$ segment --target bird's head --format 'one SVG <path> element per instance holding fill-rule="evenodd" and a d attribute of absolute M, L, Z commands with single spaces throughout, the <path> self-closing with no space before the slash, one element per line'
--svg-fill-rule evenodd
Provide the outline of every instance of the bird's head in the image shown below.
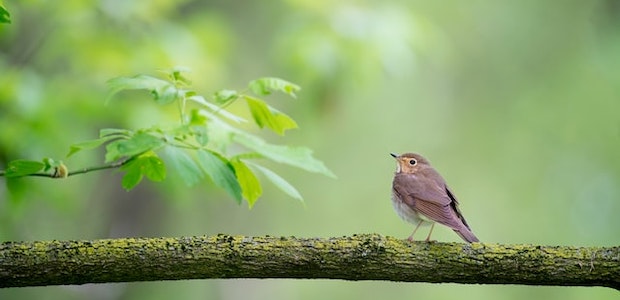
<path fill-rule="evenodd" d="M 392 153 L 389 154 L 394 157 L 397 162 L 397 173 L 401 173 L 414 174 L 419 170 L 430 165 L 428 161 L 425 158 L 418 154 L 412 153 L 406 153 L 399 155 Z"/>

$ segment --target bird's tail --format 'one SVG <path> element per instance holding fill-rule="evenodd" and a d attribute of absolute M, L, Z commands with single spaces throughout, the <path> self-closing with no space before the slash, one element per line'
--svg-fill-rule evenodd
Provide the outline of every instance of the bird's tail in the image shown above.
<path fill-rule="evenodd" d="M 464 226 L 459 230 L 454 230 L 461 238 L 469 243 L 478 242 L 479 242 L 478 238 L 473 234 L 473 232 Z"/>

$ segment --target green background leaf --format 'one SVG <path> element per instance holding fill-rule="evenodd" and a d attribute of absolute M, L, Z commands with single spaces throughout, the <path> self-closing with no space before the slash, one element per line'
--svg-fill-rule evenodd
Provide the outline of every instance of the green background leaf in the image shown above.
<path fill-rule="evenodd" d="M 10 16 L 10 14 L 2 4 L 0 4 L 0 23 L 11 23 Z"/>
<path fill-rule="evenodd" d="M 242 161 L 237 159 L 230 160 L 230 162 L 234 168 L 237 179 L 241 187 L 243 196 L 248 202 L 249 208 L 252 208 L 255 203 L 262 193 L 262 188 L 258 179 L 249 167 Z"/>
<path fill-rule="evenodd" d="M 211 179 L 216 185 L 222 188 L 235 199 L 237 203 L 241 203 L 242 194 L 240 185 L 235 175 L 235 171 L 232 166 L 224 157 L 217 153 L 207 150 L 199 150 L 197 154 L 198 161 L 202 169 Z"/>
<path fill-rule="evenodd" d="M 99 130 L 99 137 L 101 138 L 112 135 L 124 136 L 128 137 L 132 135 L 132 131 L 127 129 L 109 128 L 104 128 Z"/>
<path fill-rule="evenodd" d="M 122 178 L 121 185 L 124 189 L 128 191 L 132 189 L 141 182 L 144 174 L 142 169 L 141 164 L 138 159 L 134 159 L 126 164 L 120 169 L 126 172 L 125 173 Z"/>
<path fill-rule="evenodd" d="M 267 126 L 275 132 L 281 135 L 283 135 L 286 130 L 296 128 L 298 127 L 295 121 L 285 114 L 278 111 L 270 107 L 263 101 L 254 97 L 244 96 L 245 99 L 253 117 L 258 126 L 261 127 Z"/>
<path fill-rule="evenodd" d="M 68 154 L 65 156 L 69 157 L 78 152 L 84 150 L 88 150 L 96 148 L 109 141 L 120 137 L 112 135 L 108 135 L 94 140 L 85 141 L 77 143 L 71 145 Z"/>
<path fill-rule="evenodd" d="M 146 75 L 137 75 L 132 77 L 119 77 L 111 79 L 107 82 L 109 89 L 108 101 L 113 96 L 119 92 L 125 90 L 142 89 L 150 91 L 155 101 L 160 104 L 167 104 L 176 100 L 178 96 L 178 89 L 170 82 Z"/>
<path fill-rule="evenodd" d="M 145 175 L 149 180 L 157 182 L 164 180 L 166 176 L 166 170 L 163 161 L 153 153 L 152 154 L 140 156 L 131 160 L 122 166 L 121 169 L 126 172 L 123 177 L 121 184 L 124 189 L 129 190 L 133 189 L 136 185 L 140 183 Z"/>
<path fill-rule="evenodd" d="M 172 146 L 166 147 L 164 152 L 165 156 L 172 166 L 176 169 L 180 176 L 183 180 L 188 186 L 192 186 L 198 183 L 204 176 L 204 172 L 201 170 L 190 156 L 182 150 Z"/>
<path fill-rule="evenodd" d="M 296 188 L 283 178 L 274 172 L 269 169 L 264 167 L 257 164 L 250 164 L 255 168 L 262 172 L 273 184 L 288 195 L 298 200 L 303 201 L 303 198 Z"/>
<path fill-rule="evenodd" d="M 308 171 L 322 174 L 334 178 L 336 177 L 323 163 L 312 156 L 312 150 L 304 147 L 296 147 L 276 145 L 270 144 L 259 138 L 251 135 L 240 132 L 233 135 L 233 140 L 243 145 L 248 148 L 253 150 L 267 158 L 277 162 L 287 164 Z"/>
<path fill-rule="evenodd" d="M 214 95 L 214 99 L 215 103 L 219 104 L 223 104 L 229 101 L 236 99 L 240 95 L 236 92 L 238 91 L 224 89 L 224 90 L 217 91 Z"/>
<path fill-rule="evenodd" d="M 144 132 L 140 132 L 125 140 L 118 140 L 111 143 L 106 146 L 106 151 L 105 162 L 112 162 L 124 157 L 131 157 L 159 147 L 163 145 L 164 141 L 160 138 Z"/>
<path fill-rule="evenodd" d="M 45 164 L 39 161 L 24 160 L 20 159 L 18 160 L 14 160 L 9 162 L 6 171 L 6 177 L 17 177 L 24 176 L 36 173 L 42 170 L 45 166 Z"/>
<path fill-rule="evenodd" d="M 295 91 L 296 92 L 300 90 L 299 86 L 285 80 L 279 78 L 271 77 L 266 77 L 257 79 L 250 82 L 249 85 L 250 90 L 257 95 L 262 96 L 269 95 L 273 91 L 277 91 L 285 93 L 289 95 L 294 98 L 296 97 Z"/>
<path fill-rule="evenodd" d="M 157 182 L 163 181 L 166 177 L 166 170 L 165 165 L 162 160 L 158 157 L 154 155 L 150 155 L 139 158 L 141 162 L 142 166 L 143 173 L 148 179 L 152 181 Z"/>

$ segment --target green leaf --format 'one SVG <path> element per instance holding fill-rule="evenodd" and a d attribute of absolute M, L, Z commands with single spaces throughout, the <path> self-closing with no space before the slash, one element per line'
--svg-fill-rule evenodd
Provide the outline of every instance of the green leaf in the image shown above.
<path fill-rule="evenodd" d="M 262 188 L 258 179 L 249 167 L 242 161 L 237 159 L 234 159 L 230 161 L 234 169 L 237 179 L 241 187 L 243 196 L 248 202 L 249 208 L 252 208 L 255 203 L 262 193 Z"/>
<path fill-rule="evenodd" d="M 102 138 L 107 136 L 114 135 L 127 136 L 127 137 L 131 136 L 132 132 L 131 130 L 125 129 L 107 128 L 103 128 L 105 129 L 101 129 L 99 133 L 99 137 Z"/>
<path fill-rule="evenodd" d="M 140 183 L 144 176 L 138 159 L 134 159 L 123 166 L 121 168 L 125 173 L 122 179 L 121 184 L 124 189 L 128 191 L 132 189 Z"/>
<path fill-rule="evenodd" d="M 150 155 L 143 157 L 139 157 L 142 162 L 142 166 L 143 174 L 150 180 L 155 182 L 159 182 L 164 180 L 166 176 L 166 170 L 165 165 L 161 159 L 155 155 Z"/>
<path fill-rule="evenodd" d="M 283 178 L 271 170 L 256 164 L 252 164 L 252 166 L 261 171 L 274 185 L 287 194 L 292 197 L 301 201 L 303 201 L 301 194 L 288 182 Z"/>
<path fill-rule="evenodd" d="M 304 147 L 293 147 L 269 144 L 257 137 L 240 131 L 237 131 L 233 136 L 233 140 L 246 147 L 274 161 L 297 167 L 310 172 L 320 173 L 333 178 L 336 177 L 323 163 L 312 156 L 312 150 Z"/>
<path fill-rule="evenodd" d="M 170 146 L 165 149 L 164 153 L 166 157 L 172 166 L 178 171 L 180 176 L 187 185 L 190 186 L 197 184 L 204 176 L 204 174 L 201 170 L 187 153 L 180 149 L 175 147 Z"/>
<path fill-rule="evenodd" d="M 121 183 L 123 188 L 129 191 L 139 184 L 144 176 L 145 176 L 152 181 L 158 182 L 164 180 L 166 175 L 166 170 L 163 161 L 153 153 L 154 154 L 141 156 L 131 160 L 121 167 L 121 170 L 126 171 Z"/>
<path fill-rule="evenodd" d="M 269 95 L 273 91 L 277 91 L 285 93 L 294 98 L 296 98 L 295 92 L 299 91 L 300 87 L 297 85 L 282 79 L 273 77 L 265 77 L 254 80 L 249 83 L 249 87 L 252 92 L 257 95 L 262 96 Z"/>
<path fill-rule="evenodd" d="M 139 132 L 128 139 L 119 140 L 112 142 L 106 146 L 105 162 L 112 162 L 124 157 L 131 157 L 159 147 L 163 145 L 164 141 L 160 138 L 144 132 Z"/>
<path fill-rule="evenodd" d="M 98 139 L 85 141 L 77 143 L 70 145 L 70 149 L 68 155 L 67 153 L 67 157 L 69 157 L 78 152 L 84 150 L 88 150 L 96 148 L 109 141 L 113 139 L 120 138 L 118 135 L 109 135 Z"/>
<path fill-rule="evenodd" d="M 225 90 L 221 90 L 214 93 L 214 99 L 215 103 L 222 104 L 224 104 L 239 97 L 239 95 L 236 91 L 223 89 Z"/>
<path fill-rule="evenodd" d="M 204 126 L 192 126 L 192 130 L 195 140 L 202 146 L 204 146 L 208 144 L 209 140 L 208 132 L 206 127 Z"/>
<path fill-rule="evenodd" d="M 180 83 L 187 86 L 191 85 L 191 80 L 190 80 L 183 75 L 183 73 L 186 73 L 190 71 L 190 69 L 186 67 L 181 67 L 177 66 L 171 70 L 169 75 L 172 80 L 178 83 Z"/>
<path fill-rule="evenodd" d="M 214 113 L 204 110 L 199 110 L 200 114 L 206 115 L 211 118 L 216 118 L 215 114 L 216 115 L 220 115 L 234 122 L 239 123 L 246 122 L 246 120 L 231 113 L 219 106 L 214 104 L 207 101 L 202 96 L 194 95 L 186 99 L 197 103 L 204 106 Z"/>
<path fill-rule="evenodd" d="M 295 121 L 285 114 L 280 112 L 275 109 L 270 107 L 263 101 L 257 98 L 248 96 L 244 96 L 248 106 L 255 121 L 260 128 L 266 126 L 282 136 L 286 130 L 296 128 L 298 127 Z"/>
<path fill-rule="evenodd" d="M 19 177 L 34 174 L 38 172 L 44 170 L 45 164 L 39 161 L 35 161 L 18 159 L 18 160 L 9 161 L 5 176 L 9 178 L 12 177 Z"/>
<path fill-rule="evenodd" d="M 0 23 L 11 23 L 10 16 L 10 14 L 2 4 L 0 4 Z"/>
<path fill-rule="evenodd" d="M 43 170 L 45 172 L 47 172 L 53 169 L 54 168 L 59 167 L 62 163 L 63 162 L 58 162 L 51 158 L 46 158 L 48 157 L 42 159 L 42 161 L 44 165 Z"/>
<path fill-rule="evenodd" d="M 225 153 L 227 148 L 232 142 L 232 135 L 237 129 L 225 122 L 220 119 L 213 119 L 212 122 L 209 122 L 208 126 L 206 126 L 209 139 L 210 148 L 216 150 L 220 152 Z"/>
<path fill-rule="evenodd" d="M 235 171 L 227 159 L 215 152 L 207 150 L 198 150 L 198 161 L 201 167 L 216 185 L 227 191 L 236 201 L 239 205 L 241 202 L 242 194 L 242 190 L 240 185 L 236 178 Z"/>
<path fill-rule="evenodd" d="M 200 110 L 196 109 L 192 109 L 190 113 L 190 117 L 189 124 L 192 125 L 206 125 L 207 121 L 207 118 L 201 114 L 200 115 Z"/>
<path fill-rule="evenodd" d="M 158 104 L 162 105 L 174 102 L 175 101 L 179 98 L 179 93 L 176 87 L 170 84 L 161 87 L 157 89 L 151 90 L 151 93 L 154 99 Z"/>
<path fill-rule="evenodd" d="M 178 99 L 178 90 L 172 83 L 153 77 L 145 75 L 138 75 L 131 77 L 119 77 L 110 79 L 107 83 L 110 90 L 107 103 L 111 97 L 117 93 L 124 90 L 128 90 L 141 89 L 150 91 L 155 101 L 159 104 L 165 104 L 173 102 Z"/>

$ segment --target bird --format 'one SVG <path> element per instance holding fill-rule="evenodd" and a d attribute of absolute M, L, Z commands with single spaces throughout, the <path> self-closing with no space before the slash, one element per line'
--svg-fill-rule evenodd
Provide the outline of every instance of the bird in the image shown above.
<path fill-rule="evenodd" d="M 389 154 L 397 160 L 397 167 L 392 184 L 392 204 L 398 215 L 406 221 L 417 226 L 407 240 L 413 241 L 413 236 L 423 222 L 431 223 L 430 231 L 425 241 L 429 242 L 432 231 L 436 222 L 451 228 L 464 240 L 469 243 L 479 242 L 458 207 L 459 203 L 453 192 L 447 185 L 443 177 L 431 166 L 429 161 L 418 153 L 406 153 L 399 155 L 391 153 Z"/>

